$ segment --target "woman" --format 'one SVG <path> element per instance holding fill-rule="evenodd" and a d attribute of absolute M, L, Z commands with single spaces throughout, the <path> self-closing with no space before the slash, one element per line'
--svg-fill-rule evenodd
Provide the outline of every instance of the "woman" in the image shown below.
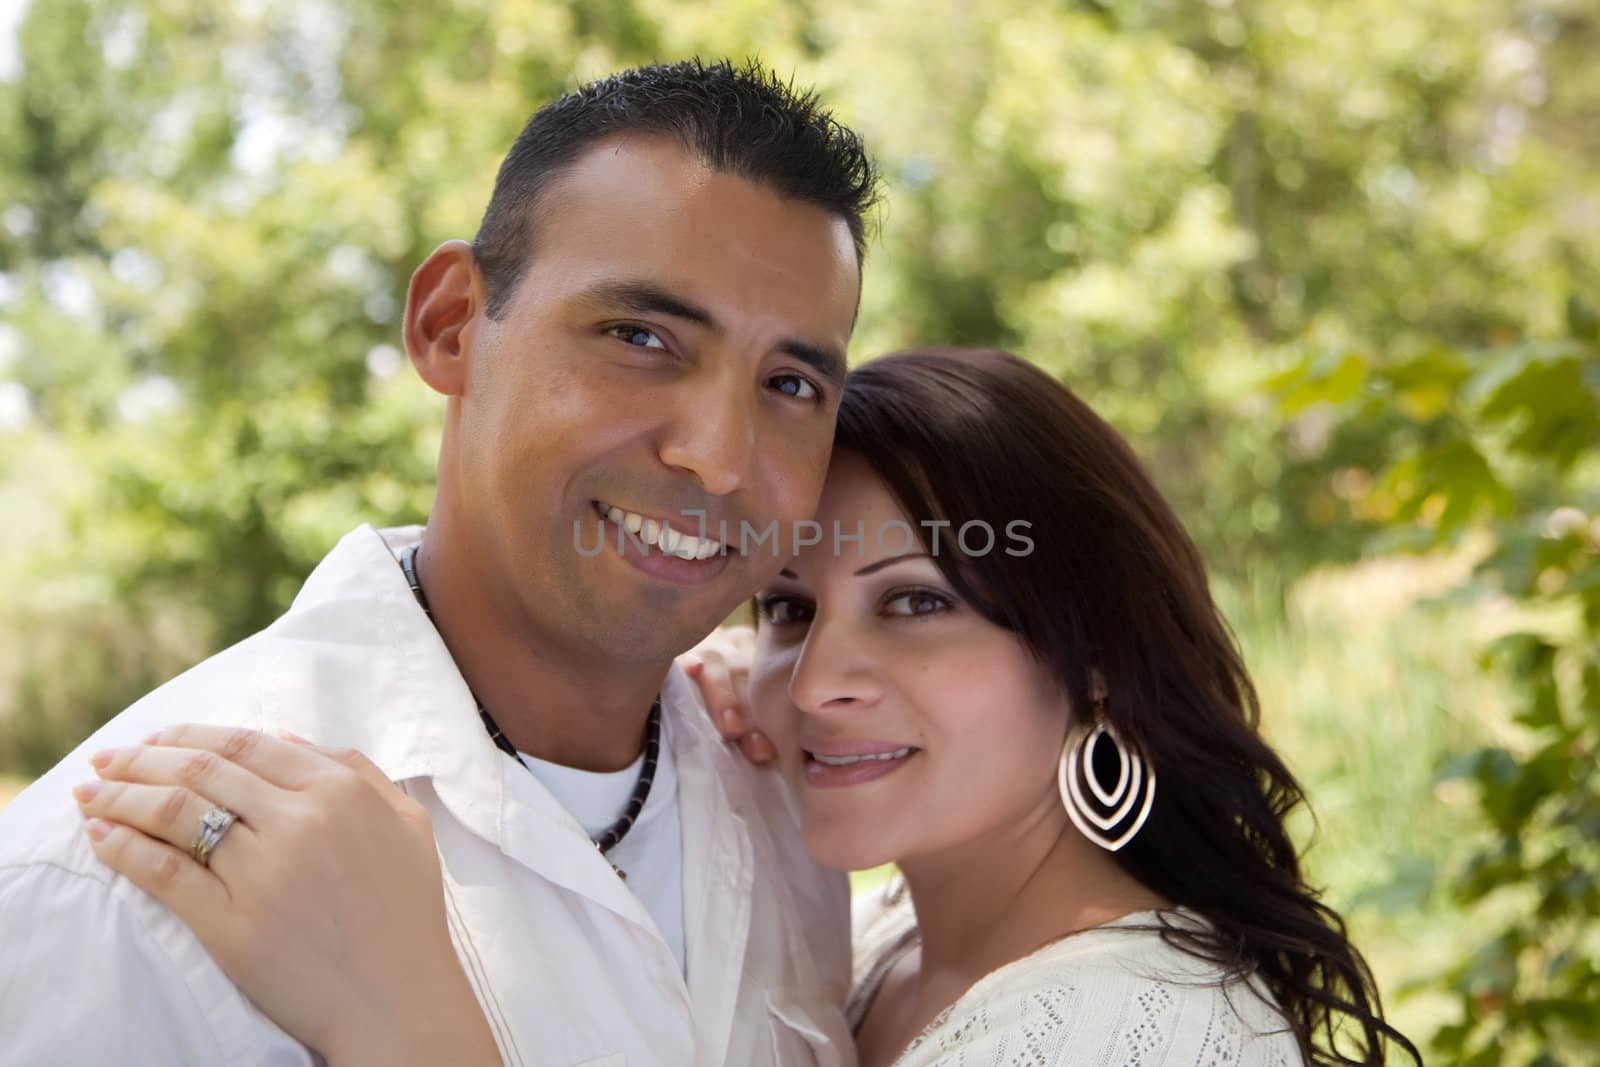
<path fill-rule="evenodd" d="M 894 862 L 901 874 L 859 916 L 857 984 L 847 1007 L 864 1067 L 942 1063 L 1382 1064 L 1388 1043 L 1420 1056 L 1382 1017 L 1374 982 L 1338 918 L 1305 883 L 1283 820 L 1303 800 L 1298 784 L 1256 731 L 1257 699 L 1190 540 L 1119 436 L 1049 376 L 1004 352 L 943 350 L 900 354 L 854 370 L 840 409 L 835 454 L 819 510 L 823 541 L 799 554 L 757 601 L 759 624 L 749 680 L 749 710 L 761 732 L 746 753 L 770 746 L 796 794 L 809 850 L 824 865 L 853 870 Z M 462 982 L 421 1009 L 377 966 L 331 1000 L 295 996 L 284 980 L 317 952 L 303 922 L 247 937 L 216 902 L 180 910 L 232 977 L 290 1032 L 323 1051 L 370 1048 L 374 1029 L 419 1029 L 493 1063 L 481 1033 L 460 1020 Z M 361 815 L 366 854 L 318 877 L 345 887 L 406 869 L 414 887 L 438 880 L 430 840 L 406 799 L 357 758 L 342 755 L 399 816 Z M 320 930 L 348 958 L 379 959 L 403 930 L 446 972 L 458 972 L 426 893 L 418 893 L 409 916 L 387 915 L 386 934 Z M 726 708 L 739 659 L 708 651 L 696 672 L 715 712 Z M 301 870 L 318 841 L 256 842 L 281 869 Z M 324 757 L 262 741 L 280 767 Z M 117 839 L 98 821 L 101 854 L 118 867 Z M 202 732 L 182 727 L 162 741 L 208 746 Z M 325 840 L 345 839 L 330 810 Z"/>

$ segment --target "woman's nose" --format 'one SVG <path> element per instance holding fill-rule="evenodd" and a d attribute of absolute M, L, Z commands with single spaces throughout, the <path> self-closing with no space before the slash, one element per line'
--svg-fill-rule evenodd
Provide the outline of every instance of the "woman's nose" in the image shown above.
<path fill-rule="evenodd" d="M 868 645 L 845 620 L 831 620 L 820 613 L 808 633 L 802 650 L 790 678 L 789 695 L 796 707 L 813 714 L 870 704 L 879 697 L 881 689 Z"/>

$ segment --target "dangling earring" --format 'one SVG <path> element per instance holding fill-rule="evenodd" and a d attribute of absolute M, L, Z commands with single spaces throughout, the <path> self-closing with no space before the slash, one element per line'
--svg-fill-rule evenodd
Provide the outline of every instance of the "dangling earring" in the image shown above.
<path fill-rule="evenodd" d="M 1066 813 L 1079 831 L 1102 849 L 1115 853 L 1131 841 L 1148 819 L 1153 805 L 1156 784 L 1154 772 L 1135 749 L 1121 742 L 1102 717 L 1097 716 L 1093 725 L 1075 729 L 1064 744 L 1058 764 L 1058 787 Z M 1100 784 L 1095 771 L 1095 751 L 1103 737 L 1118 753 L 1119 770 L 1116 785 L 1108 791 Z"/>

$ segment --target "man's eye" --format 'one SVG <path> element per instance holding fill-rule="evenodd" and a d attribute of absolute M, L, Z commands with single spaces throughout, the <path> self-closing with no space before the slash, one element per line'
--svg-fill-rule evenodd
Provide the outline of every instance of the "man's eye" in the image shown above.
<path fill-rule="evenodd" d="M 770 596 L 761 601 L 761 612 L 764 620 L 774 625 L 783 625 L 808 622 L 812 619 L 813 609 L 810 604 L 790 596 Z"/>
<path fill-rule="evenodd" d="M 802 376 L 795 374 L 781 374 L 773 377 L 770 382 L 777 391 L 786 396 L 804 400 L 815 400 L 821 395 L 815 384 Z"/>
<path fill-rule="evenodd" d="M 947 610 L 952 606 L 948 599 L 940 594 L 925 590 L 912 590 L 900 594 L 885 602 L 883 609 L 886 614 L 905 617 L 930 615 Z"/>
<path fill-rule="evenodd" d="M 644 327 L 632 324 L 624 324 L 609 328 L 609 333 L 628 344 L 636 347 L 655 348 L 663 348 L 667 347 L 654 332 Z"/>

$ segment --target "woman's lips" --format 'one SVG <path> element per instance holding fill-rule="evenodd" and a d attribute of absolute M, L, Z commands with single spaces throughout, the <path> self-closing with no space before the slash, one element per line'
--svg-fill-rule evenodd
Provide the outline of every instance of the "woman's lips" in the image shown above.
<path fill-rule="evenodd" d="M 822 761 L 831 757 L 824 754 L 822 760 L 813 751 L 805 751 L 804 777 L 807 785 L 822 788 L 839 788 L 853 786 L 880 779 L 900 769 L 922 750 L 909 746 L 901 746 L 870 754 L 857 751 L 832 758 L 830 762 Z M 852 762 L 838 763 L 838 759 L 856 757 Z"/>

